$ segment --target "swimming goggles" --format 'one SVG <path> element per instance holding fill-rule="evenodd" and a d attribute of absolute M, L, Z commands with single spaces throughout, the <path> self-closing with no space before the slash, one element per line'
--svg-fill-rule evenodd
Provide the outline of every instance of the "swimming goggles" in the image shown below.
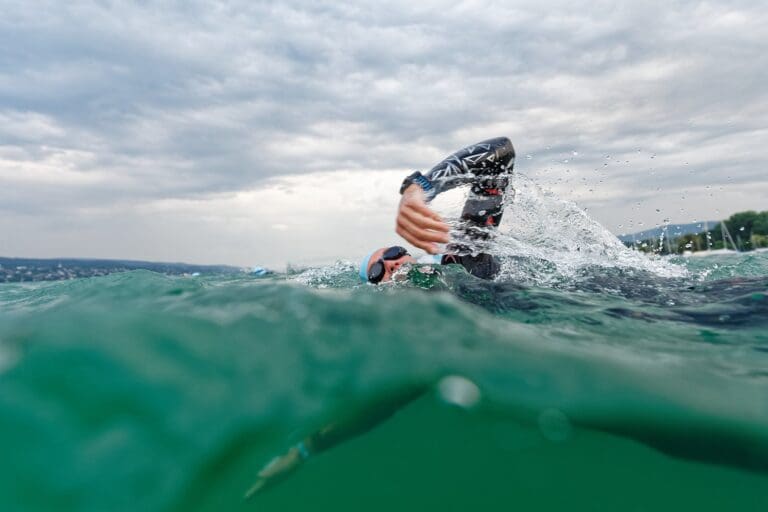
<path fill-rule="evenodd" d="M 386 272 L 384 261 L 396 260 L 406 255 L 409 255 L 408 251 L 404 248 L 400 246 L 392 246 L 385 250 L 382 255 L 370 268 L 367 275 L 369 283 L 376 284 L 381 282 Z"/>

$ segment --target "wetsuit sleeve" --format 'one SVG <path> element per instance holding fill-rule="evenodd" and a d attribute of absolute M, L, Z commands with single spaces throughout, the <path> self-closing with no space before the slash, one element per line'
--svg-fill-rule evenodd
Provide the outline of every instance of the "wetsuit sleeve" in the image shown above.
<path fill-rule="evenodd" d="M 483 181 L 489 181 L 491 187 L 482 188 L 497 188 L 493 186 L 494 178 L 506 181 L 499 188 L 504 189 L 508 180 L 512 173 L 515 159 L 515 152 L 511 141 L 505 137 L 499 137 L 477 143 L 455 152 L 436 165 L 424 175 L 433 185 L 437 194 L 464 184 L 477 184 Z"/>

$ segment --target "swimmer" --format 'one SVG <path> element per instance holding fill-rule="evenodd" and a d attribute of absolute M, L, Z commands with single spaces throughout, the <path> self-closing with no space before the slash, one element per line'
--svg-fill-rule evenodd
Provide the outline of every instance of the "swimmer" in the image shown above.
<path fill-rule="evenodd" d="M 466 147 L 450 155 L 424 174 L 417 171 L 407 177 L 400 188 L 401 197 L 396 218 L 396 232 L 409 243 L 433 255 L 432 263 L 462 265 L 471 274 L 482 279 L 491 279 L 498 274 L 500 267 L 498 260 L 490 254 L 473 252 L 467 243 L 449 243 L 449 227 L 427 204 L 439 194 L 464 184 L 471 185 L 469 195 L 462 211 L 460 231 L 467 241 L 487 240 L 493 236 L 494 228 L 501 222 L 506 194 L 515 192 L 510 185 L 516 152 L 507 137 L 497 137 Z M 391 280 L 392 276 L 403 264 L 418 262 L 404 247 L 394 246 L 375 250 L 361 261 L 359 275 L 362 281 L 375 284 Z M 448 244 L 446 253 L 441 255 L 438 244 Z"/>
<path fill-rule="evenodd" d="M 454 153 L 435 166 L 425 176 L 416 171 L 405 179 L 400 191 L 402 196 L 398 210 L 396 232 L 408 242 L 432 255 L 431 263 L 460 264 L 471 274 L 484 279 L 492 279 L 499 272 L 499 262 L 492 256 L 485 253 L 473 254 L 469 246 L 462 243 L 448 244 L 446 254 L 439 254 L 438 243 L 449 243 L 449 226 L 427 205 L 437 194 L 464 184 L 472 185 L 462 212 L 460 230 L 467 241 L 488 240 L 502 218 L 505 196 L 511 189 L 509 182 L 513 169 L 515 153 L 509 138 L 500 137 L 469 146 Z M 305 438 L 271 461 L 259 471 L 257 480 L 244 496 L 248 499 L 291 474 L 310 458 L 350 439 L 366 433 L 427 392 L 432 386 L 428 383 L 410 385 L 402 389 L 389 391 L 356 413 L 329 424 Z M 420 262 L 404 248 L 398 245 L 375 250 L 362 261 L 359 274 L 362 281 L 375 284 L 391 280 L 393 275 L 402 265 Z"/>

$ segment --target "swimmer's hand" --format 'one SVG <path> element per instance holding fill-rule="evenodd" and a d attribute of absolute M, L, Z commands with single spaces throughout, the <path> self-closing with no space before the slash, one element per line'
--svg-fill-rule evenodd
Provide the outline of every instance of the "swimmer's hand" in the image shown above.
<path fill-rule="evenodd" d="M 258 479 L 244 495 L 244 499 L 250 498 L 268 486 L 273 484 L 281 480 L 300 467 L 304 460 L 298 447 L 293 445 L 285 454 L 275 457 L 265 466 L 261 470 L 258 474 Z"/>
<path fill-rule="evenodd" d="M 396 222 L 396 233 L 414 246 L 424 250 L 431 254 L 439 253 L 438 243 L 449 243 L 449 226 L 443 222 L 439 215 L 434 212 L 427 206 L 423 190 L 416 184 L 412 184 L 404 191 L 399 204 Z"/>

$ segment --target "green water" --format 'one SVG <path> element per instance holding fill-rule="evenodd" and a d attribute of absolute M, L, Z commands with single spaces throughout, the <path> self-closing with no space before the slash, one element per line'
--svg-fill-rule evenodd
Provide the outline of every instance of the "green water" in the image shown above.
<path fill-rule="evenodd" d="M 768 510 L 768 253 L 663 262 L 672 274 L 633 267 L 585 265 L 534 283 L 514 276 L 544 274 L 544 266 L 534 258 L 512 259 L 507 277 L 489 284 L 448 268 L 440 285 L 426 291 L 408 283 L 378 288 L 357 285 L 354 266 L 344 264 L 263 278 L 222 276 L 170 277 L 142 271 L 64 282 L 0 285 L 0 511 L 328 510 Z M 324 424 L 373 410 L 382 397 L 420 385 L 428 391 L 375 428 L 310 459 L 290 477 L 245 502 L 243 496 L 267 461 Z M 468 403 L 446 391 L 445 382 L 457 382 L 478 394 Z"/>

